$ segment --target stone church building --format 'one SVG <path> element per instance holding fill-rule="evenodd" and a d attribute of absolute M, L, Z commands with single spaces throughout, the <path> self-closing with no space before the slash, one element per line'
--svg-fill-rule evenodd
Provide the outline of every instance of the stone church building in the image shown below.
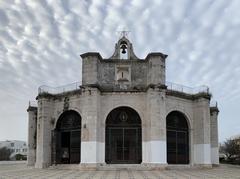
<path fill-rule="evenodd" d="M 165 63 L 167 55 L 160 53 L 149 53 L 145 59 L 139 59 L 134 53 L 132 43 L 123 35 L 116 44 L 114 53 L 110 58 L 104 59 L 98 52 L 88 52 L 81 55 L 82 61 L 82 84 L 78 83 L 56 88 L 52 88 L 45 86 L 40 86 L 37 98 L 37 107 L 29 104 L 28 112 L 29 116 L 28 143 L 28 165 L 38 168 L 44 168 L 52 166 L 69 166 L 84 169 L 98 169 L 110 167 L 132 166 L 153 169 L 171 166 L 204 166 L 209 167 L 219 164 L 218 147 L 218 108 L 210 106 L 211 95 L 207 87 L 194 89 L 171 83 L 165 82 Z"/>

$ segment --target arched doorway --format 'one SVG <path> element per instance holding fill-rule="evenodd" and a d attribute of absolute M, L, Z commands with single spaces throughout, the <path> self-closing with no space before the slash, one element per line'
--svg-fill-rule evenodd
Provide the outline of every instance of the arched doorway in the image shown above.
<path fill-rule="evenodd" d="M 142 140 L 141 125 L 141 121 L 140 117 L 136 111 L 131 108 L 127 107 L 118 107 L 111 111 L 108 115 L 106 121 L 106 134 L 105 138 L 106 140 L 105 155 L 105 159 L 106 163 L 111 164 L 137 164 L 141 163 L 142 159 Z"/>
<path fill-rule="evenodd" d="M 76 111 L 70 110 L 65 112 L 64 112 L 59 118 L 57 122 L 55 130 L 53 132 L 53 146 L 53 150 L 52 148 L 53 154 L 53 163 L 58 164 L 69 164 L 80 163 L 81 141 L 81 117 Z"/>
<path fill-rule="evenodd" d="M 177 111 L 173 111 L 167 115 L 167 160 L 168 164 L 188 164 L 189 162 L 189 132 L 188 125 L 187 121 L 185 117 L 182 113 Z"/>

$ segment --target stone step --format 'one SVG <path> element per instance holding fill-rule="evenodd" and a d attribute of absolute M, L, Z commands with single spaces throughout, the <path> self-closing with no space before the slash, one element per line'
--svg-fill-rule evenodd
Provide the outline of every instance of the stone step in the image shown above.
<path fill-rule="evenodd" d="M 56 164 L 58 165 L 53 165 L 48 168 L 51 169 L 55 169 L 66 170 L 64 169 L 69 170 L 80 170 L 81 168 L 79 164 Z"/>
<path fill-rule="evenodd" d="M 100 166 L 99 165 L 99 170 L 149 170 L 151 169 L 147 166 L 139 164 L 105 164 Z"/>
<path fill-rule="evenodd" d="M 166 165 L 156 164 L 56 164 L 58 165 L 53 165 L 48 168 L 51 169 L 58 169 L 75 170 L 108 170 L 112 171 L 121 170 L 158 170 L 162 170 L 166 168 Z"/>
<path fill-rule="evenodd" d="M 194 166 L 192 166 L 188 164 L 180 164 L 172 165 L 170 164 L 166 166 L 167 171 L 168 170 L 172 170 L 185 169 L 193 167 Z"/>
<path fill-rule="evenodd" d="M 191 168 L 196 168 L 194 169 L 203 168 L 201 169 L 206 168 L 204 169 L 208 168 L 212 168 L 214 166 L 210 164 L 200 164 L 196 165 L 195 163 L 195 165 L 187 164 L 168 164 L 166 167 L 167 170 L 179 170 Z"/>

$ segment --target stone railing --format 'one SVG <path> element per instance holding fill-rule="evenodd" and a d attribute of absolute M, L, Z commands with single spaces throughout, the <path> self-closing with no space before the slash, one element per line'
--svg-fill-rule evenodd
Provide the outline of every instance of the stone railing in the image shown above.
<path fill-rule="evenodd" d="M 209 89 L 208 87 L 203 85 L 203 86 L 196 87 L 192 88 L 187 86 L 182 85 L 170 82 L 166 82 L 166 85 L 168 90 L 180 92 L 188 94 L 192 94 L 205 93 L 209 94 Z"/>
<path fill-rule="evenodd" d="M 81 82 L 77 82 L 69 84 L 62 86 L 56 87 L 52 87 L 44 85 L 40 86 L 38 89 L 38 94 L 46 93 L 51 94 L 58 94 L 66 92 L 68 92 L 80 89 Z"/>

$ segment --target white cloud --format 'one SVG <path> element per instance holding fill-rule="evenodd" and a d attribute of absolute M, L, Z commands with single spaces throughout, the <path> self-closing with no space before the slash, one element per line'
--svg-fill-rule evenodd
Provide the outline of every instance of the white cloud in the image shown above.
<path fill-rule="evenodd" d="M 81 62 L 79 54 L 89 51 L 99 51 L 103 57 L 109 57 L 113 52 L 115 43 L 118 37 L 117 31 L 124 29 L 132 31 L 128 36 L 132 40 L 136 55 L 143 58 L 151 51 L 160 51 L 169 55 L 167 59 L 167 80 L 193 86 L 204 84 L 209 85 L 214 93 L 214 97 L 220 100 L 220 105 L 224 110 L 220 114 L 220 131 L 228 120 L 228 116 L 237 116 L 237 112 L 225 106 L 229 104 L 239 106 L 240 92 L 240 83 L 238 79 L 240 75 L 239 53 L 240 49 L 239 37 L 240 33 L 239 4 L 238 0 L 227 1 L 223 0 L 215 1 L 206 0 L 198 1 L 185 0 L 165 1 L 153 1 L 152 3 L 142 0 L 127 1 L 75 0 L 64 1 L 44 0 L 16 0 L 0 2 L 0 99 L 2 108 L 0 108 L 0 140 L 8 138 L 17 139 L 26 139 L 27 123 L 26 107 L 28 99 L 34 99 L 37 94 L 37 87 L 43 84 L 57 86 L 81 80 Z M 221 140 L 230 135 L 231 131 L 226 130 L 224 133 L 220 133 Z M 18 125 L 22 127 L 14 133 L 4 130 L 10 127 L 17 129 Z M 232 119 L 236 125 L 240 125 L 239 121 Z"/>

